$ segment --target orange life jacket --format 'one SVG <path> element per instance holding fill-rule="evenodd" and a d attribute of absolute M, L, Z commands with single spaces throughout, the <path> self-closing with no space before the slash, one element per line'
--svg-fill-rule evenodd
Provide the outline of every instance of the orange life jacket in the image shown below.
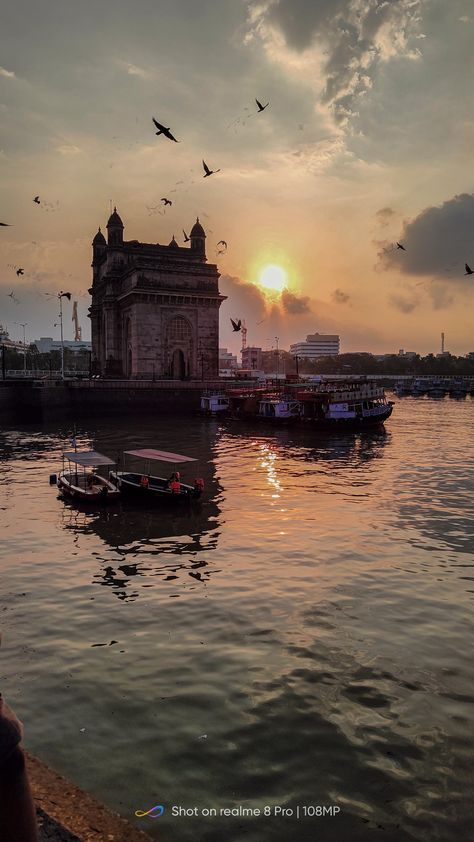
<path fill-rule="evenodd" d="M 146 476 L 142 476 L 140 482 L 141 487 L 146 488 L 148 488 L 149 484 L 149 478 Z"/>
<path fill-rule="evenodd" d="M 179 493 L 180 491 L 180 487 L 181 485 L 179 481 L 175 480 L 173 480 L 170 485 L 171 492 L 174 493 Z"/>

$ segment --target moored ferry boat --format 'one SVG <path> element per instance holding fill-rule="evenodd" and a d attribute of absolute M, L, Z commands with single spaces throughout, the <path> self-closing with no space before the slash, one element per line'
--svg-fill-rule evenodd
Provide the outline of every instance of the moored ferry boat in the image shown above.
<path fill-rule="evenodd" d="M 215 416 L 221 416 L 226 414 L 229 409 L 229 400 L 223 391 L 218 392 L 205 392 L 201 395 L 200 408 L 201 414 Z"/>
<path fill-rule="evenodd" d="M 286 396 L 268 395 L 259 401 L 257 419 L 279 424 L 283 424 L 297 421 L 300 417 L 300 402 L 294 398 Z"/>
<path fill-rule="evenodd" d="M 392 414 L 393 402 L 387 401 L 383 387 L 369 381 L 358 381 L 354 382 L 343 382 L 325 383 L 313 389 L 298 392 L 297 397 L 301 405 L 301 420 L 314 424 L 316 428 L 339 430 L 354 430 L 377 427 L 383 424 Z"/>

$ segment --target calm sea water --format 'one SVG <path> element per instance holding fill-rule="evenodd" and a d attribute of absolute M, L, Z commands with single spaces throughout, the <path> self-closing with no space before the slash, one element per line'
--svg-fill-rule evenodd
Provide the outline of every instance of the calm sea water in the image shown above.
<path fill-rule="evenodd" d="M 473 701 L 472 616 L 474 589 L 474 400 L 399 399 L 385 432 L 335 437 L 297 430 L 224 426 L 214 421 L 148 418 L 78 425 L 78 443 L 113 455 L 127 447 L 148 445 L 194 455 L 201 461 L 187 476 L 205 476 L 205 501 L 186 514 L 121 504 L 94 512 L 81 511 L 62 501 L 48 476 L 57 471 L 70 428 L 24 427 L 0 433 L 0 479 L 2 538 L 0 687 L 26 724 L 26 747 L 163 842 L 302 840 L 349 842 L 374 839 L 437 842 L 472 838 Z M 300 817 L 172 817 L 172 806 L 218 810 L 237 807 L 300 809 Z M 340 806 L 339 815 L 304 817 L 304 807 Z M 166 807 L 160 819 L 133 817 L 159 803 Z"/>

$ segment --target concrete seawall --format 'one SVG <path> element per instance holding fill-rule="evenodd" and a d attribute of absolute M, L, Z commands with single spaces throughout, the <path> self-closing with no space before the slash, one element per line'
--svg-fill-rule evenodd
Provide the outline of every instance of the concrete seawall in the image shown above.
<path fill-rule="evenodd" d="M 27 753 L 27 767 L 38 815 L 39 835 L 40 842 L 151 842 L 151 837 L 146 833 L 136 829 L 124 819 L 104 806 L 95 798 L 69 782 L 35 757 Z"/>
<path fill-rule="evenodd" d="M 53 420 L 57 417 L 66 416 L 77 417 L 86 416 L 90 418 L 110 415 L 155 412 L 163 414 L 177 414 L 190 415 L 198 411 L 202 390 L 223 388 L 218 381 L 163 381 L 159 382 L 147 381 L 129 381 L 97 380 L 71 381 L 63 383 L 9 382 L 2 382 L 0 386 L 0 417 L 4 420 Z"/>

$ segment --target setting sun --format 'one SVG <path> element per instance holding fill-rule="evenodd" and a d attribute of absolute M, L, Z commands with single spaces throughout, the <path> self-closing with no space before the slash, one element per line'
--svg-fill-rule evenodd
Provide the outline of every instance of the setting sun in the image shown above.
<path fill-rule="evenodd" d="M 283 268 L 274 264 L 272 264 L 267 266 L 261 271 L 259 281 L 260 285 L 268 289 L 280 292 L 287 286 L 287 275 Z"/>

